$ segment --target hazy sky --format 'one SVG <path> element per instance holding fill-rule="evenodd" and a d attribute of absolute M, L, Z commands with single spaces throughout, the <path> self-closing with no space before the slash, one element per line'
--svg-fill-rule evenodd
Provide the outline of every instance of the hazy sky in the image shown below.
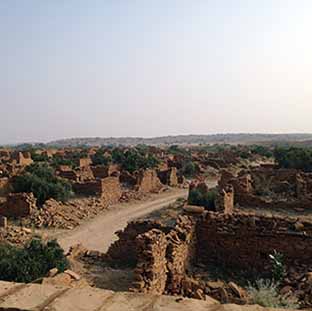
<path fill-rule="evenodd" d="M 28 141 L 46 141 L 58 138 L 84 136 L 158 136 L 172 134 L 201 134 L 221 132 L 312 132 L 312 0 L 34 0 L 0 0 L 0 106 L 1 110 L 0 131 L 0 143 Z"/>

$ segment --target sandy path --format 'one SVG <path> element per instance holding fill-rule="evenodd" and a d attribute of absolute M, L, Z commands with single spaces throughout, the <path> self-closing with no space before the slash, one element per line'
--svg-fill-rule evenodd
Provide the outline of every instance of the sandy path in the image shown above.
<path fill-rule="evenodd" d="M 116 240 L 115 232 L 124 228 L 127 224 L 131 220 L 145 215 L 162 208 L 174 202 L 178 198 L 187 196 L 187 190 L 183 189 L 175 189 L 167 192 L 154 196 L 149 200 L 144 202 L 118 204 L 102 214 L 99 215 L 91 221 L 85 223 L 71 231 L 57 236 L 58 241 L 65 251 L 71 246 L 78 243 L 81 243 L 89 249 L 103 251 L 101 252 L 106 252 L 111 243 Z"/>

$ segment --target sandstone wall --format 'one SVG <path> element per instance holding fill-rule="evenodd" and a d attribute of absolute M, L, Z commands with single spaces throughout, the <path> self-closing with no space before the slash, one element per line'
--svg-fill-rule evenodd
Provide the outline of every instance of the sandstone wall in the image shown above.
<path fill-rule="evenodd" d="M 16 164 L 23 166 L 25 166 L 29 165 L 33 163 L 33 160 L 31 158 L 31 154 L 28 152 L 14 152 L 16 153 L 12 154 L 12 159 L 16 161 Z"/>
<path fill-rule="evenodd" d="M 108 169 L 108 167 L 104 165 L 98 165 L 96 166 L 91 166 L 91 169 L 95 178 L 104 178 L 109 176 Z"/>
<path fill-rule="evenodd" d="M 195 234 L 195 221 L 190 217 L 184 216 L 180 216 L 173 227 L 164 226 L 158 222 L 150 221 L 131 222 L 124 231 L 118 232 L 119 240 L 112 245 L 106 255 L 106 259 L 112 263 L 135 266 L 135 281 L 131 289 L 136 291 L 163 294 L 161 293 L 178 294 L 182 294 L 182 283 L 185 281 L 186 271 L 194 258 L 196 237 Z"/>
<path fill-rule="evenodd" d="M 157 175 L 156 171 L 151 169 L 146 169 L 148 170 L 140 170 L 137 177 L 137 184 L 135 188 L 138 191 L 144 193 L 151 193 L 155 192 L 155 193 L 160 191 L 162 187 L 162 185 Z"/>
<path fill-rule="evenodd" d="M 118 236 L 118 240 L 111 245 L 106 255 L 106 260 L 110 262 L 113 266 L 114 264 L 123 265 L 136 266 L 137 262 L 138 255 L 137 246 L 137 242 L 136 238 L 141 234 L 143 234 L 153 229 L 157 229 L 167 233 L 170 229 L 164 226 L 158 222 L 152 221 L 136 221 L 134 222 L 130 222 L 125 229 L 121 231 L 117 231 L 115 234 Z"/>
<path fill-rule="evenodd" d="M 93 180 L 95 181 L 77 182 L 73 183 L 73 190 L 78 194 L 90 196 L 88 195 L 101 195 L 102 191 L 102 185 L 101 180 Z"/>
<path fill-rule="evenodd" d="M 304 221 L 299 221 L 295 218 L 291 219 L 280 217 L 259 216 L 242 213 L 229 215 L 208 212 L 197 224 L 197 257 L 200 262 L 206 264 L 210 263 L 248 270 L 255 269 L 259 271 L 265 271 L 269 266 L 269 254 L 272 254 L 274 250 L 284 254 L 286 261 L 290 264 L 294 262 L 305 264 L 310 264 L 310 259 L 312 255 L 312 222 Z"/>
<path fill-rule="evenodd" d="M 119 172 L 119 168 L 118 165 L 98 165 L 96 166 L 91 166 L 91 169 L 95 178 L 103 178 L 111 176 Z"/>
<path fill-rule="evenodd" d="M 184 281 L 186 275 L 186 271 L 191 264 L 194 260 L 196 239 L 194 222 L 192 218 L 184 216 L 181 216 L 177 221 L 177 223 L 175 227 L 167 236 L 168 243 L 166 256 L 167 262 L 168 275 L 166 287 L 166 292 L 172 294 L 181 294 L 182 292 L 183 281 Z"/>
<path fill-rule="evenodd" d="M 21 217 L 25 217 L 31 214 L 36 207 L 36 199 L 35 199 L 33 194 L 31 193 L 12 193 L 7 196 L 7 200 L 5 204 L 1 206 L 0 213 L 0 215 L 4 216 L 17 218 Z"/>
<path fill-rule="evenodd" d="M 121 198 L 122 192 L 119 180 L 119 178 L 115 177 L 106 177 L 108 178 L 101 179 L 101 196 L 105 201 L 106 203 L 110 204 L 114 204 L 118 203 L 119 199 Z"/>
<path fill-rule="evenodd" d="M 1 178 L 0 179 L 0 196 L 6 196 L 11 190 L 10 181 L 9 183 L 9 178 L 5 177 Z"/>
<path fill-rule="evenodd" d="M 85 167 L 90 166 L 92 162 L 90 158 L 80 158 L 79 161 L 79 167 L 81 168 Z"/>
<path fill-rule="evenodd" d="M 161 231 L 157 229 L 153 229 L 145 233 L 137 236 L 136 240 L 138 256 L 137 257 L 138 264 L 134 272 L 136 281 L 132 285 L 132 289 L 144 293 L 163 294 L 166 286 L 167 278 L 167 263 L 166 256 L 167 242 L 165 234 Z"/>
<path fill-rule="evenodd" d="M 106 178 L 100 179 L 82 182 L 73 183 L 73 188 L 76 193 L 86 195 L 96 195 L 100 196 L 109 204 L 114 204 L 118 202 L 120 198 L 122 193 L 118 177 L 108 177 Z"/>
<path fill-rule="evenodd" d="M 168 185 L 172 187 L 174 187 L 178 186 L 177 168 L 173 167 L 171 168 L 166 170 L 162 170 L 158 172 L 158 177 L 163 184 Z"/>
<path fill-rule="evenodd" d="M 234 191 L 233 186 L 229 185 L 224 188 L 220 189 L 217 195 L 215 203 L 216 211 L 219 212 L 228 213 L 232 213 L 234 209 Z"/>

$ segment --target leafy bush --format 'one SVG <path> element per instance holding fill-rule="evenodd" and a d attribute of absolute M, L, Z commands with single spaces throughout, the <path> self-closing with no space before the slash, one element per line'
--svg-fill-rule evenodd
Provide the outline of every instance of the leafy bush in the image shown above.
<path fill-rule="evenodd" d="M 307 148 L 289 147 L 279 147 L 274 150 L 274 156 L 279 166 L 283 168 L 301 169 L 307 172 L 311 172 L 312 170 L 312 149 Z"/>
<path fill-rule="evenodd" d="M 20 176 L 16 176 L 13 182 L 13 186 L 14 192 L 32 192 L 37 199 L 38 204 L 41 205 L 48 199 L 51 198 L 62 201 L 66 201 L 70 197 L 72 190 L 70 183 L 66 181 L 55 176 L 52 168 L 45 163 L 42 164 L 36 163 L 27 167 L 24 173 Z"/>
<path fill-rule="evenodd" d="M 189 204 L 192 205 L 202 206 L 210 210 L 215 210 L 215 206 L 216 192 L 215 190 L 212 190 L 205 193 L 201 191 L 198 189 L 192 189 L 189 194 L 188 201 Z"/>
<path fill-rule="evenodd" d="M 93 165 L 108 165 L 112 160 L 112 158 L 104 155 L 104 150 L 102 149 L 98 149 L 95 154 L 91 156 L 92 161 Z"/>
<path fill-rule="evenodd" d="M 50 241 L 44 244 L 40 238 L 34 238 L 27 245 L 21 248 L 7 244 L 0 244 L 0 276 L 1 280 L 19 282 L 31 282 L 46 275 L 49 270 L 55 267 L 62 272 L 68 268 L 69 264 L 64 254 L 63 250 L 55 240 Z"/>
<path fill-rule="evenodd" d="M 191 161 L 186 161 L 183 165 L 181 171 L 183 175 L 190 178 L 195 176 L 194 175 L 197 173 L 197 169 L 198 169 L 195 163 Z"/>
<path fill-rule="evenodd" d="M 255 285 L 249 284 L 247 290 L 251 300 L 251 303 L 260 305 L 261 306 L 269 308 L 276 308 L 295 309 L 299 307 L 297 300 L 289 298 L 279 295 L 278 288 L 278 284 L 268 280 L 259 279 L 261 280 L 256 281 Z"/>

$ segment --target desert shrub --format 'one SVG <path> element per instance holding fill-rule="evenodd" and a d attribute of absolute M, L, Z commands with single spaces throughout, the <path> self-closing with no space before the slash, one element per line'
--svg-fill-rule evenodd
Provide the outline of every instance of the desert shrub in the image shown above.
<path fill-rule="evenodd" d="M 190 178 L 195 176 L 197 172 L 197 166 L 194 162 L 190 161 L 186 161 L 183 165 L 181 171 L 184 176 Z"/>
<path fill-rule="evenodd" d="M 72 192 L 71 186 L 69 182 L 59 178 L 55 176 L 52 168 L 45 163 L 42 164 L 36 163 L 27 167 L 25 171 L 22 175 L 15 177 L 13 181 L 13 186 L 14 192 L 32 192 L 36 198 L 39 205 L 42 205 L 47 199 L 52 198 L 62 201 L 66 201 L 70 196 Z"/>
<path fill-rule="evenodd" d="M 249 284 L 247 289 L 251 302 L 251 303 L 260 305 L 261 306 L 269 308 L 276 308 L 295 309 L 299 307 L 298 303 L 295 299 L 287 298 L 279 294 L 278 289 L 278 283 L 275 283 L 270 280 L 265 280 L 261 279 L 256 281 L 254 285 Z"/>
<path fill-rule="evenodd" d="M 39 237 L 31 240 L 28 244 L 21 248 L 7 244 L 0 244 L 0 276 L 1 280 L 19 282 L 31 282 L 46 275 L 49 270 L 55 267 L 59 269 L 62 272 L 68 268 L 69 264 L 64 254 L 63 250 L 55 240 L 49 241 L 45 244 Z"/>
<path fill-rule="evenodd" d="M 215 190 L 211 190 L 207 192 L 203 192 L 198 189 L 192 189 L 189 194 L 188 201 L 189 204 L 192 205 L 202 206 L 210 210 L 215 210 L 215 202 L 216 196 L 217 194 Z"/>

